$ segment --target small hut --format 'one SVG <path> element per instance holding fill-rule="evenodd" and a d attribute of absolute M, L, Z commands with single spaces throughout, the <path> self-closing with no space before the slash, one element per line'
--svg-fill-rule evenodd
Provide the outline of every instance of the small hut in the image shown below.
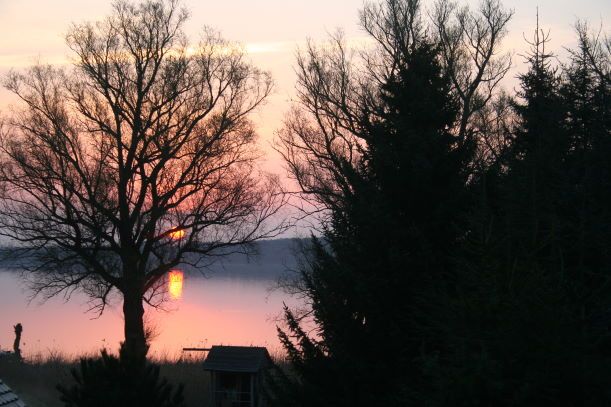
<path fill-rule="evenodd" d="M 211 372 L 211 382 L 212 406 L 217 407 L 265 407 L 261 388 L 264 378 L 264 371 L 273 365 L 266 347 L 218 346 L 213 346 L 203 364 L 204 370 Z"/>
<path fill-rule="evenodd" d="M 0 407 L 26 407 L 25 403 L 22 402 L 12 391 L 9 387 L 0 380 Z"/>

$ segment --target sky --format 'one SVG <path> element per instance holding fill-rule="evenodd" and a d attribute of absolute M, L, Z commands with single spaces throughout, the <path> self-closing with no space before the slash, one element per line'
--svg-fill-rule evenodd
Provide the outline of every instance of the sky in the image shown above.
<path fill-rule="evenodd" d="M 296 49 L 309 38 L 319 42 L 327 38 L 330 33 L 341 27 L 350 41 L 366 37 L 358 25 L 358 12 L 364 0 L 183 0 L 184 6 L 190 10 L 191 17 L 186 26 L 186 33 L 195 43 L 203 26 L 210 26 L 220 31 L 227 39 L 243 43 L 254 64 L 262 69 L 270 71 L 275 81 L 275 90 L 265 106 L 253 117 L 259 130 L 261 147 L 268 154 L 262 165 L 266 169 L 284 176 L 284 170 L 280 159 L 269 146 L 278 130 L 294 96 L 295 73 L 294 66 Z M 111 12 L 111 0 L 0 0 L 0 79 L 11 69 L 23 69 L 39 60 L 46 63 L 65 63 L 71 56 L 63 38 L 72 23 L 100 20 Z M 574 46 L 575 38 L 572 27 L 577 19 L 588 20 L 593 27 L 601 27 L 611 34 L 611 0 L 505 0 L 504 5 L 515 12 L 508 28 L 510 32 L 504 44 L 504 50 L 515 53 L 514 68 L 509 74 L 505 86 L 510 88 L 516 85 L 515 76 L 524 68 L 519 55 L 527 49 L 522 35 L 530 36 L 534 27 L 537 7 L 542 28 L 551 30 L 551 49 L 562 58 L 566 53 L 562 48 Z M 0 112 L 7 112 L 15 101 L 8 92 L 0 87 Z M 460 3 L 476 7 L 479 0 L 456 0 Z M 431 7 L 433 0 L 422 0 L 425 7 Z M 216 324 L 207 310 L 206 318 Z M 207 309 L 214 310 L 213 305 L 206 305 Z M 225 296 L 225 291 L 217 291 Z"/>
<path fill-rule="evenodd" d="M 225 38 L 244 44 L 253 63 L 260 68 L 270 71 L 275 81 L 275 91 L 266 104 L 253 118 L 259 129 L 261 146 L 267 154 L 263 167 L 282 175 L 283 169 L 280 160 L 269 147 L 294 96 L 294 65 L 296 49 L 309 38 L 319 42 L 327 38 L 329 33 L 341 27 L 348 39 L 361 39 L 365 36 L 358 26 L 358 10 L 363 6 L 363 0 L 226 0 L 220 1 L 198 0 L 183 0 L 183 4 L 190 12 L 191 16 L 185 28 L 187 34 L 195 43 L 203 26 L 210 26 L 220 31 Z M 65 44 L 64 37 L 72 22 L 97 21 L 110 13 L 111 0 L 0 0 L 0 76 L 5 75 L 9 69 L 21 69 L 39 60 L 46 63 L 63 63 L 71 56 Z M 605 0 L 505 0 L 504 5 L 515 13 L 509 25 L 509 34 L 503 46 L 508 51 L 514 52 L 514 67 L 504 85 L 510 88 L 515 86 L 515 76 L 523 67 L 519 54 L 526 50 L 523 34 L 529 37 L 534 27 L 537 6 L 542 28 L 551 30 L 551 47 L 561 59 L 565 52 L 563 48 L 574 44 L 573 25 L 577 19 L 587 20 L 594 27 L 610 31 L 611 1 Z M 14 100 L 3 88 L 0 92 L 0 111 L 6 112 Z M 459 3 L 477 7 L 478 0 L 459 0 Z M 432 1 L 422 0 L 425 8 L 432 6 Z"/>

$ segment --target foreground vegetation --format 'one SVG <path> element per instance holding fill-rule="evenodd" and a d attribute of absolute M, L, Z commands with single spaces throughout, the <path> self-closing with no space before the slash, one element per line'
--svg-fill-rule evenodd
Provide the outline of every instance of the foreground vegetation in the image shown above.
<path fill-rule="evenodd" d="M 56 387 L 58 384 L 66 387 L 73 383 L 71 369 L 78 367 L 80 361 L 57 353 L 52 353 L 45 355 L 39 354 L 26 359 L 24 363 L 18 363 L 10 359 L 0 360 L 0 376 L 24 401 L 30 407 L 60 407 L 64 405 L 60 400 L 60 394 Z M 185 384 L 184 393 L 186 406 L 206 406 L 209 399 L 209 376 L 202 368 L 202 359 L 198 357 L 189 357 L 174 359 L 164 357 L 153 361 L 159 365 L 161 376 L 167 379 L 169 383 L 175 386 Z"/>

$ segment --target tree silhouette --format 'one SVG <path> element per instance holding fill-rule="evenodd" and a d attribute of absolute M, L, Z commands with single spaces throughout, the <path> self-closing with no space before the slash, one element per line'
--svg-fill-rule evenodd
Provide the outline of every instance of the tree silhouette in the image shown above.
<path fill-rule="evenodd" d="M 81 359 L 79 367 L 71 369 L 72 376 L 76 383 L 69 387 L 61 385 L 57 387 L 61 394 L 61 400 L 66 407 L 126 406 L 153 407 L 181 407 L 185 405 L 182 385 L 175 389 L 167 381 L 159 376 L 160 367 L 143 360 L 136 361 L 122 355 L 119 358 L 109 354 L 103 349 L 100 358 L 87 358 Z"/>
<path fill-rule="evenodd" d="M 11 72 L 4 82 L 7 89 L 19 97 L 22 107 L 7 118 L 0 141 L 1 161 L 0 233 L 20 243 L 18 254 L 26 256 L 34 275 L 33 289 L 47 297 L 80 289 L 95 300 L 93 308 L 102 313 L 113 290 L 122 294 L 125 323 L 125 355 L 143 359 L 147 349 L 143 319 L 143 301 L 156 306 L 165 273 L 181 264 L 204 266 L 207 254 L 247 249 L 246 244 L 277 233 L 282 225 L 268 222 L 283 202 L 275 178 L 256 173 L 255 131 L 248 117 L 268 96 L 273 85 L 269 76 L 248 64 L 240 47 L 222 39 L 216 32 L 206 29 L 199 44 L 190 47 L 182 28 L 189 14 L 174 0 L 138 2 L 115 1 L 112 14 L 101 22 L 72 25 L 66 38 L 75 60 L 71 70 L 39 64 L 23 73 Z"/>
<path fill-rule="evenodd" d="M 584 51 L 577 48 L 568 64 L 555 66 L 549 47 L 549 35 L 537 25 L 527 59 L 528 71 L 520 76 L 521 85 L 507 112 L 509 118 L 498 131 L 506 134 L 494 157 L 473 176 L 472 184 L 483 193 L 472 209 L 471 226 L 461 249 L 462 261 L 452 272 L 455 287 L 439 309 L 428 316 L 441 319 L 433 324 L 435 335 L 446 342 L 437 356 L 428 358 L 427 365 L 436 389 L 428 401 L 434 405 L 604 405 L 609 403 L 609 377 L 604 373 L 610 369 L 609 332 L 608 249 L 611 239 L 607 229 L 609 176 L 607 164 L 609 129 L 604 119 L 609 108 L 608 88 L 597 74 Z M 604 66 L 605 56 L 599 53 L 597 65 Z"/>
<path fill-rule="evenodd" d="M 480 86 L 488 82 L 493 89 L 496 80 L 476 74 L 469 79 L 470 64 L 454 64 L 454 57 L 445 57 L 443 43 L 431 33 L 417 1 L 387 1 L 379 5 L 369 3 L 361 13 L 361 23 L 378 46 L 355 61 L 340 36 L 333 39 L 330 52 L 311 45 L 298 59 L 298 90 L 301 101 L 286 121 L 278 147 L 305 196 L 318 208 L 323 208 L 323 239 L 314 239 L 306 254 L 298 285 L 311 303 L 316 336 L 311 337 L 300 323 L 301 316 L 286 309 L 287 332 L 280 330 L 280 335 L 298 379 L 293 383 L 281 374 L 271 389 L 278 405 L 299 399 L 296 405 L 404 405 L 409 401 L 418 402 L 429 386 L 422 373 L 421 356 L 438 349 L 438 340 L 429 335 L 425 314 L 453 262 L 457 247 L 466 232 L 466 212 L 472 196 L 468 185 L 476 145 L 473 117 L 488 101 L 476 106 Z M 496 20 L 493 31 L 478 34 L 491 40 L 490 47 L 495 50 L 508 17 Z M 486 65 L 495 59 L 483 59 L 483 72 L 491 72 Z M 471 96 L 461 97 L 464 87 L 472 89 Z M 466 53 L 465 42 L 459 48 Z"/>

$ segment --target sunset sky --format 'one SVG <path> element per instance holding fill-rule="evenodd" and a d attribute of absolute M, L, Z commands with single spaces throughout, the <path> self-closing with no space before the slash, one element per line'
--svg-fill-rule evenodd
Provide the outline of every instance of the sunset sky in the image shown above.
<path fill-rule="evenodd" d="M 358 12 L 363 0 L 227 0 L 221 1 L 183 0 L 183 5 L 191 11 L 191 17 L 186 26 L 187 33 L 193 41 L 197 40 L 202 26 L 207 25 L 221 31 L 226 38 L 243 43 L 257 67 L 271 71 L 276 83 L 275 92 L 266 105 L 255 117 L 259 127 L 262 144 L 266 150 L 281 122 L 293 94 L 294 80 L 293 68 L 295 51 L 308 38 L 324 40 L 329 32 L 342 28 L 350 40 L 364 39 L 364 35 L 357 25 Z M 4 75 L 10 68 L 22 68 L 39 60 L 50 63 L 65 63 L 70 54 L 64 42 L 64 36 L 71 22 L 79 22 L 97 20 L 109 14 L 111 2 L 107 0 L 56 0 L 52 1 L 30 0 L 0 0 L 0 74 Z M 514 10 L 515 14 L 509 26 L 510 34 L 504 45 L 506 49 L 515 52 L 513 69 L 504 86 L 513 86 L 523 58 L 517 55 L 525 51 L 523 32 L 529 37 L 534 26 L 536 9 L 538 4 L 542 28 L 551 29 L 551 48 L 561 57 L 565 54 L 562 47 L 574 44 L 573 26 L 577 18 L 588 20 L 593 27 L 601 26 L 608 31 L 611 14 L 611 2 L 604 0 L 543 0 L 536 2 L 525 0 L 506 0 L 505 6 Z M 278 158 L 270 152 L 266 167 L 275 171 L 281 172 Z M 3 88 L 0 92 L 0 110 L 6 111 L 11 98 Z M 465 3 L 476 7 L 478 1 L 470 0 Z M 433 1 L 424 1 L 425 6 L 430 6 Z"/>
<path fill-rule="evenodd" d="M 435 53 L 424 47 L 384 61 L 381 69 L 398 66 L 406 74 L 384 87 L 389 96 L 354 108 L 344 99 L 338 103 L 347 120 L 296 122 L 295 179 L 288 176 L 283 161 L 272 145 L 296 96 L 295 55 L 310 41 L 322 43 L 340 29 L 351 48 L 375 44 L 359 26 L 359 11 L 368 0 L 179 0 L 191 15 L 183 29 L 195 50 L 205 26 L 219 31 L 225 39 L 242 44 L 253 65 L 272 74 L 274 92 L 253 116 L 262 153 L 261 169 L 279 175 L 283 190 L 250 166 L 250 128 L 242 125 L 241 95 L 257 91 L 240 81 L 226 99 L 207 99 L 206 85 L 214 88 L 217 79 L 174 83 L 166 78 L 195 78 L 224 70 L 186 64 L 191 70 L 153 70 L 165 79 L 143 103 L 150 116 L 144 121 L 129 109 L 101 109 L 78 83 L 64 76 L 40 75 L 33 104 L 43 115 L 9 115 L 20 101 L 3 87 L 9 73 L 40 63 L 68 67 L 74 57 L 64 40 L 72 24 L 99 21 L 112 14 L 113 0 L 0 0 L 0 256 L 0 325 L 0 352 L 11 347 L 15 323 L 24 325 L 23 349 L 27 362 L 44 353 L 75 358 L 122 346 L 121 363 L 143 362 L 152 340 L 151 357 L 182 359 L 182 349 L 214 345 L 265 346 L 284 362 L 307 391 L 324 389 L 316 375 L 340 372 L 331 392 L 346 389 L 359 396 L 381 391 L 399 401 L 407 394 L 437 401 L 465 400 L 491 397 L 484 372 L 509 395 L 515 382 L 520 401 L 538 392 L 549 399 L 565 393 L 553 387 L 571 383 L 566 394 L 590 394 L 577 386 L 603 387 L 593 373 L 611 371 L 606 342 L 611 297 L 605 289 L 611 243 L 611 199 L 604 189 L 610 184 L 608 129 L 603 117 L 608 105 L 606 82 L 594 58 L 577 74 L 555 82 L 543 73 L 535 78 L 529 92 L 516 92 L 537 20 L 551 40 L 545 49 L 563 63 L 576 45 L 575 23 L 587 22 L 592 32 L 611 36 L 611 0 L 500 0 L 513 14 L 501 52 L 512 54 L 512 67 L 500 86 L 523 98 L 521 108 L 489 111 L 489 99 L 474 111 L 458 110 L 478 99 L 471 94 L 452 103 L 457 94 L 436 78 Z M 103 89 L 123 106 L 142 89 L 142 76 L 123 81 L 119 73 L 119 86 L 101 80 Z M 65 94 L 47 97 L 46 85 L 62 83 L 77 96 L 67 108 L 81 107 L 82 122 L 55 112 Z M 353 138 L 324 138 L 367 114 L 375 117 Z M 314 79 L 310 95 L 340 88 L 341 74 L 328 81 Z M 239 253 L 254 239 L 320 236 L 310 242 L 278 238 L 256 243 L 256 256 Z M 450 140 L 455 117 L 462 118 L 463 137 Z M 317 112 L 321 99 L 314 97 L 302 109 Z M 493 122 L 470 140 L 471 126 Z M 477 9 L 481 0 L 448 0 Z M 422 0 L 426 20 L 436 0 Z M 444 394 L 429 393 L 438 383 L 450 389 Z M 316 349 L 315 368 L 309 365 L 308 349 Z M 562 374 L 548 376 L 550 359 Z M 571 369 L 578 360 L 590 375 Z M 366 385 L 370 375 L 372 384 L 354 392 L 354 383 Z M 100 139 L 81 143 L 80 134 Z M 426 379 L 434 383 L 411 392 Z M 124 51 L 108 52 L 119 61 Z M 241 71 L 231 64 L 229 78 Z"/>

